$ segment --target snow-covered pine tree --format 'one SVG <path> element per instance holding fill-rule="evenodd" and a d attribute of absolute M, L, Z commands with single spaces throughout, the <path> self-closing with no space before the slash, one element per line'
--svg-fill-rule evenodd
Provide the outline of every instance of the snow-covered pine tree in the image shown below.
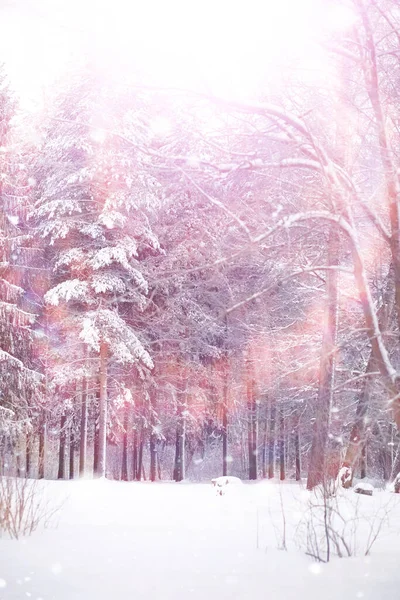
<path fill-rule="evenodd" d="M 118 120 L 118 107 L 114 92 L 94 69 L 87 69 L 70 81 L 67 89 L 61 92 L 55 102 L 46 130 L 37 167 L 37 198 L 33 214 L 37 232 L 48 245 L 48 255 L 52 270 L 52 284 L 45 297 L 48 306 L 53 308 L 50 321 L 62 331 L 63 349 L 68 348 L 69 358 L 83 361 L 88 350 L 96 359 L 100 392 L 99 425 L 99 458 L 96 475 L 104 477 L 106 472 L 106 453 L 108 374 L 111 364 L 134 366 L 142 374 L 153 366 L 151 358 L 136 334 L 134 327 L 135 311 L 141 311 L 146 307 L 147 282 L 141 271 L 141 259 L 146 253 L 158 250 L 158 243 L 140 206 L 143 199 L 149 195 L 140 172 L 140 167 L 131 146 L 109 131 L 117 129 L 122 120 Z"/>
<path fill-rule="evenodd" d="M 40 376 L 33 368 L 32 339 L 31 325 L 34 321 L 34 315 L 27 311 L 23 303 L 24 293 L 24 250 L 22 242 L 24 238 L 23 221 L 26 205 L 27 176 L 20 162 L 12 140 L 11 120 L 15 113 L 16 105 L 8 84 L 3 68 L 0 68 L 0 455 L 4 458 L 8 451 L 16 455 L 14 451 L 23 431 L 29 432 L 35 397 L 39 393 Z M 0 463 L 0 474 L 4 468 Z"/>

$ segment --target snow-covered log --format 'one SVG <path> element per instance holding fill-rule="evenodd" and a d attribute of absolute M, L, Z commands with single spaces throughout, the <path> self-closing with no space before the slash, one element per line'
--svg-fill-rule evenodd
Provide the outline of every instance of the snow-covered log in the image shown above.
<path fill-rule="evenodd" d="M 355 493 L 365 495 L 372 496 L 374 491 L 374 487 L 370 484 L 368 483 L 364 483 L 360 482 L 355 485 L 354 490 Z"/>

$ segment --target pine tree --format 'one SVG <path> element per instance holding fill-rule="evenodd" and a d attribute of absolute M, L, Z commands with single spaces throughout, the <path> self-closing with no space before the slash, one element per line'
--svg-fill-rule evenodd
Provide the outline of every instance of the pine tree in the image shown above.
<path fill-rule="evenodd" d="M 32 328 L 35 317 L 24 307 L 24 265 L 26 260 L 23 243 L 26 237 L 24 220 L 26 203 L 27 175 L 18 158 L 18 154 L 14 146 L 11 128 L 11 120 L 16 110 L 16 103 L 10 91 L 5 74 L 1 67 L 0 72 L 0 453 L 4 456 L 6 447 L 13 449 L 24 431 L 29 433 L 34 405 L 40 390 L 40 375 L 33 369 Z M 29 450 L 27 446 L 27 461 L 29 464 Z"/>
<path fill-rule="evenodd" d="M 45 297 L 48 306 L 52 307 L 51 318 L 63 343 L 60 354 L 66 346 L 72 357 L 84 364 L 87 351 L 97 358 L 97 368 L 91 373 L 99 380 L 99 458 L 97 475 L 104 476 L 106 472 L 107 411 L 109 386 L 108 375 L 113 365 L 135 366 L 141 375 L 153 367 L 152 360 L 134 330 L 135 312 L 145 309 L 148 284 L 141 271 L 141 259 L 146 253 L 158 250 L 158 243 L 140 206 L 142 197 L 147 194 L 131 147 L 107 132 L 117 121 L 117 110 L 106 85 L 100 85 L 95 71 L 88 70 L 84 76 L 77 77 L 55 102 L 53 116 L 47 128 L 37 167 L 39 184 L 33 216 L 37 233 L 49 246 L 49 256 L 52 269 L 52 284 Z"/>

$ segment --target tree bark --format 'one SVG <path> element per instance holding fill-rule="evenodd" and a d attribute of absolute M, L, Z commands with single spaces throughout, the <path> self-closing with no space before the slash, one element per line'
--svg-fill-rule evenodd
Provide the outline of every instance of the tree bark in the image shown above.
<path fill-rule="evenodd" d="M 367 474 L 367 445 L 365 440 L 362 448 L 360 460 L 360 478 L 362 479 L 366 478 Z"/>
<path fill-rule="evenodd" d="M 185 476 L 185 426 L 183 413 L 183 409 L 184 408 L 180 407 L 179 412 L 176 433 L 175 453 L 175 457 L 173 478 L 177 483 L 183 480 Z"/>
<path fill-rule="evenodd" d="M 276 415 L 276 407 L 275 402 L 271 397 L 270 401 L 269 422 L 268 445 L 268 478 L 270 479 L 274 478 L 275 456 Z"/>
<path fill-rule="evenodd" d="M 157 417 L 156 412 L 157 408 L 156 395 L 156 390 L 153 388 L 150 392 L 150 441 L 150 481 L 156 481 L 157 469 L 157 445 L 158 437 L 155 429 L 157 422 Z"/>
<path fill-rule="evenodd" d="M 31 463 L 32 443 L 32 436 L 28 431 L 26 434 L 26 462 L 25 475 L 28 479 L 29 478 L 31 470 Z"/>
<path fill-rule="evenodd" d="M 87 446 L 88 422 L 88 408 L 87 404 L 88 390 L 88 379 L 89 378 L 85 377 L 82 383 L 81 406 L 80 433 L 79 458 L 79 473 L 80 477 L 84 477 L 86 468 Z"/>
<path fill-rule="evenodd" d="M 228 472 L 228 403 L 229 381 L 229 368 L 227 352 L 225 354 L 225 359 L 223 362 L 223 388 L 222 411 L 222 472 L 223 476 L 227 476 Z"/>
<path fill-rule="evenodd" d="M 143 450 L 144 444 L 143 435 L 143 431 L 141 431 L 138 454 L 138 464 L 137 475 L 136 480 L 140 481 L 142 477 L 142 472 L 144 480 L 145 478 L 143 463 Z"/>
<path fill-rule="evenodd" d="M 58 475 L 58 479 L 64 479 L 66 475 L 66 465 L 65 461 L 66 457 L 66 416 L 64 413 L 61 418 L 60 429 L 59 457 Z"/>
<path fill-rule="evenodd" d="M 132 469 L 133 475 L 133 479 L 136 480 L 138 479 L 138 438 L 136 426 L 133 431 L 133 453 L 132 462 L 133 464 Z"/>
<path fill-rule="evenodd" d="M 280 474 L 280 480 L 283 481 L 286 479 L 285 460 L 285 427 L 283 411 L 282 408 L 279 412 L 279 452 Z"/>
<path fill-rule="evenodd" d="M 327 271 L 326 288 L 327 295 L 325 313 L 325 320 L 321 352 L 319 384 L 315 419 L 310 457 L 307 485 L 307 489 L 311 490 L 317 485 L 325 480 L 326 470 L 326 453 L 329 430 L 331 405 L 333 393 L 335 358 L 337 329 L 338 325 L 338 272 L 335 268 Z M 339 233 L 336 227 L 332 226 L 329 233 L 328 256 L 328 266 L 339 266 Z"/>
<path fill-rule="evenodd" d="M 267 450 L 268 428 L 268 416 L 269 415 L 265 414 L 264 429 L 263 433 L 262 452 L 262 475 L 264 479 L 267 478 Z"/>
<path fill-rule="evenodd" d="M 300 420 L 299 416 L 296 416 L 295 421 L 294 437 L 295 459 L 295 477 L 296 481 L 301 481 L 301 454 L 300 431 Z"/>
<path fill-rule="evenodd" d="M 124 408 L 124 421 L 123 428 L 124 426 L 123 441 L 122 459 L 121 472 L 121 481 L 129 481 L 128 462 L 128 444 L 129 438 L 128 434 L 129 428 L 129 406 L 127 403 Z"/>
<path fill-rule="evenodd" d="M 70 431 L 70 435 L 69 458 L 69 478 L 70 480 L 74 479 L 75 475 L 75 438 L 74 419 L 71 424 Z"/>
<path fill-rule="evenodd" d="M 38 468 L 38 479 L 45 479 L 45 473 L 46 451 L 46 435 L 47 431 L 45 414 L 43 414 L 40 421 L 39 428 L 39 437 Z"/>
<path fill-rule="evenodd" d="M 228 323 L 228 316 L 225 314 L 225 326 L 224 355 L 222 364 L 223 366 L 223 388 L 222 411 L 222 472 L 223 476 L 227 476 L 228 472 L 228 411 L 229 383 L 229 368 Z"/>
<path fill-rule="evenodd" d="M 174 470 L 173 477 L 175 481 L 179 482 L 185 479 L 185 457 L 186 415 L 186 408 L 185 404 L 186 400 L 186 378 L 185 369 L 181 368 L 180 373 L 180 379 L 178 383 L 177 396 L 177 423 L 176 434 L 175 455 Z"/>
<path fill-rule="evenodd" d="M 392 469 L 390 477 L 391 480 L 395 479 L 395 478 L 400 472 L 400 442 L 397 447 L 397 449 L 392 465 Z"/>
<path fill-rule="evenodd" d="M 25 470 L 23 466 L 22 467 L 21 454 L 22 449 L 21 446 L 21 440 L 19 440 L 18 443 L 20 447 L 18 449 L 17 447 L 16 460 L 16 473 L 17 477 L 25 477 Z"/>
<path fill-rule="evenodd" d="M 96 400 L 94 408 L 94 415 L 93 417 L 94 421 L 93 426 L 94 424 L 94 435 L 93 456 L 93 472 L 95 477 L 98 471 L 99 465 L 99 418 L 100 396 L 100 388 L 98 388 L 96 392 Z M 100 385 L 100 382 L 97 383 Z"/>
<path fill-rule="evenodd" d="M 99 454 L 97 470 L 95 472 L 96 477 L 106 477 L 106 457 L 107 435 L 108 400 L 107 395 L 107 380 L 108 358 L 108 351 L 107 346 L 103 341 L 100 346 L 100 370 L 99 374 L 100 382 L 99 422 Z"/>
<path fill-rule="evenodd" d="M 249 480 L 256 480 L 258 475 L 257 470 L 257 407 L 255 395 L 255 386 L 253 368 L 250 357 L 246 356 L 246 375 L 247 397 L 248 427 L 248 443 L 249 465 Z"/>
<path fill-rule="evenodd" d="M 181 438 L 181 434 L 178 423 L 177 425 L 176 431 L 175 450 L 174 468 L 173 473 L 173 479 L 178 482 L 182 480 L 181 469 L 181 454 L 180 456 L 181 448 L 180 440 Z"/>

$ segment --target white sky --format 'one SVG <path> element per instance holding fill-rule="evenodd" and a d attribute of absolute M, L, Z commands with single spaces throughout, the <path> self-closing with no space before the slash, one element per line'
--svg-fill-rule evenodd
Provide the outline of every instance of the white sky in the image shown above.
<path fill-rule="evenodd" d="M 217 92 L 242 96 L 251 95 L 261 78 L 279 76 L 278 66 L 284 54 L 299 59 L 309 66 L 321 67 L 321 56 L 317 56 L 312 40 L 316 32 L 321 30 L 321 19 L 341 28 L 349 16 L 338 12 L 326 19 L 326 11 L 321 13 L 320 7 L 326 0 L 167 0 L 0 0 L 0 52 L 7 65 L 11 80 L 26 106 L 40 98 L 42 90 L 52 83 L 69 62 L 89 52 L 102 56 L 118 69 L 129 60 L 144 69 L 152 80 L 163 84 L 191 86 L 206 85 Z"/>

